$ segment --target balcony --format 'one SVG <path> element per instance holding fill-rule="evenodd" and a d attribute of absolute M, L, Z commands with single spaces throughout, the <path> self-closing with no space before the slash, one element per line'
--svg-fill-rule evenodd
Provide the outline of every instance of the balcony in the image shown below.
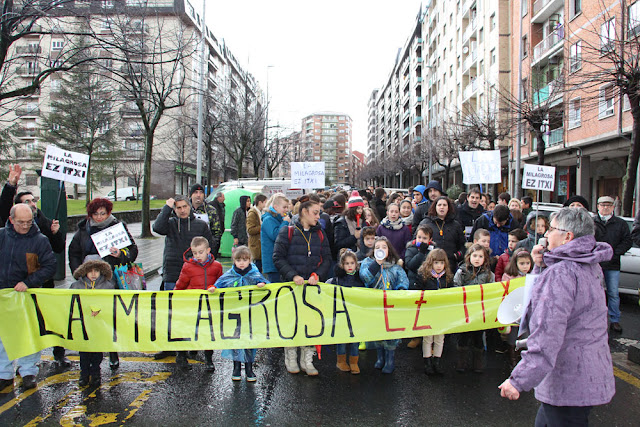
<path fill-rule="evenodd" d="M 554 98 L 560 95 L 558 88 L 559 82 L 556 80 L 552 80 L 554 81 L 549 82 L 546 86 L 534 93 L 532 98 L 534 105 L 538 105 L 546 101 L 550 96 Z"/>
<path fill-rule="evenodd" d="M 43 70 L 39 67 L 35 67 L 21 66 L 17 68 L 17 74 L 22 77 L 31 77 L 37 75 Z"/>
<path fill-rule="evenodd" d="M 533 58 L 534 62 L 538 61 L 549 52 L 556 46 L 560 44 L 564 39 L 564 29 L 560 28 L 555 30 L 550 34 L 543 40 L 534 47 Z"/>
<path fill-rule="evenodd" d="M 471 67 L 475 65 L 477 58 L 477 49 L 472 50 L 470 53 L 464 61 L 463 66 L 463 73 L 467 72 Z"/>
<path fill-rule="evenodd" d="M 403 137 L 407 135 L 409 132 L 410 128 L 409 127 L 405 127 L 402 133 L 402 135 Z"/>
<path fill-rule="evenodd" d="M 462 6 L 462 7 L 461 11 L 463 18 L 466 17 L 471 7 L 471 6 L 475 4 L 475 0 L 465 0 Z"/>
<path fill-rule="evenodd" d="M 558 9 L 562 9 L 564 5 L 564 0 L 536 0 L 533 5 L 532 23 L 543 23 L 553 14 L 558 12 Z"/>
<path fill-rule="evenodd" d="M 16 49 L 16 53 L 20 55 L 35 55 L 39 54 L 43 51 L 42 50 L 41 46 L 37 45 L 29 45 L 25 46 L 17 46 Z"/>
<path fill-rule="evenodd" d="M 423 82 L 423 78 L 422 77 L 418 77 L 415 79 L 415 83 L 414 86 L 418 86 L 419 85 Z"/>
<path fill-rule="evenodd" d="M 470 98 L 477 92 L 479 85 L 479 78 L 475 78 L 465 87 L 464 92 L 464 100 L 466 100 Z"/>
<path fill-rule="evenodd" d="M 418 96 L 420 97 L 417 97 L 416 102 L 421 103 L 423 101 L 423 97 L 422 96 Z"/>
<path fill-rule="evenodd" d="M 477 27 L 477 19 L 473 18 L 470 22 L 463 34 L 463 43 L 467 41 L 475 32 Z"/>
<path fill-rule="evenodd" d="M 543 140 L 545 144 L 545 148 L 548 148 L 562 144 L 563 140 L 564 128 L 560 127 L 549 131 L 543 135 Z M 533 150 L 537 150 L 537 143 L 536 145 Z"/>
<path fill-rule="evenodd" d="M 40 115 L 40 111 L 39 107 L 19 107 L 21 108 L 16 108 L 15 113 L 17 116 L 22 117 L 38 116 Z"/>
<path fill-rule="evenodd" d="M 32 138 L 36 137 L 37 131 L 35 128 L 19 128 L 19 129 L 15 131 L 14 135 L 19 138 Z"/>

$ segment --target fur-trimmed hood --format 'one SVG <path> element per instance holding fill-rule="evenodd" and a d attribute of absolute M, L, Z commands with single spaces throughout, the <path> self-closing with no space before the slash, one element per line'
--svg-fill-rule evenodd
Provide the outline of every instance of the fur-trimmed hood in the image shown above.
<path fill-rule="evenodd" d="M 111 280 L 113 273 L 110 266 L 107 262 L 100 260 L 91 260 L 85 262 L 78 267 L 73 274 L 73 277 L 77 280 L 87 275 L 87 273 L 93 269 L 99 270 L 101 276 L 107 280 Z"/>

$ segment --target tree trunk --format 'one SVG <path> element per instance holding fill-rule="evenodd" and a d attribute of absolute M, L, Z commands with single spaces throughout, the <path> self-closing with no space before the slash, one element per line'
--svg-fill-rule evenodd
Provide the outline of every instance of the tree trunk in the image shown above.
<path fill-rule="evenodd" d="M 117 171 L 116 167 L 113 167 L 112 172 L 113 170 L 114 193 L 114 201 L 117 201 Z"/>
<path fill-rule="evenodd" d="M 622 206 L 623 208 L 623 216 L 634 216 L 632 209 L 634 192 L 637 176 L 637 172 L 640 155 L 640 97 L 636 91 L 631 91 L 628 96 L 631 107 L 631 111 L 633 119 L 632 134 L 631 138 L 632 142 L 631 148 L 627 165 L 627 172 L 624 178 Z"/>
<path fill-rule="evenodd" d="M 142 225 L 140 238 L 147 238 L 152 237 L 150 222 L 150 194 L 152 153 L 154 136 L 152 131 L 147 130 L 145 137 L 144 161 L 143 172 L 143 185 L 142 208 Z"/>
<path fill-rule="evenodd" d="M 208 196 L 211 190 L 212 184 L 212 147 L 210 143 L 207 150 L 208 151 L 207 168 L 207 187 L 206 195 Z"/>
<path fill-rule="evenodd" d="M 538 154 L 538 165 L 544 165 L 545 163 L 545 149 L 546 149 L 544 140 L 543 139 L 543 134 L 544 134 L 539 128 L 534 130 L 535 132 L 536 137 L 537 141 L 536 149 Z"/>

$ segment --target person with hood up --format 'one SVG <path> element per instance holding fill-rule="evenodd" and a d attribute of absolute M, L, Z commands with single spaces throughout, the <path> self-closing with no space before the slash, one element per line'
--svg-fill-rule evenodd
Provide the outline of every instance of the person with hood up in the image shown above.
<path fill-rule="evenodd" d="M 530 253 L 535 245 L 538 244 L 539 239 L 544 236 L 544 235 L 549 228 L 549 220 L 546 216 L 538 215 L 536 221 L 536 212 L 530 212 L 526 220 L 526 231 L 528 234 L 527 238 L 518 242 L 516 249 L 523 249 Z"/>
<path fill-rule="evenodd" d="M 416 201 L 416 207 L 414 215 L 412 227 L 415 231 L 419 225 L 428 214 L 432 202 L 442 196 L 448 196 L 444 193 L 440 181 L 430 181 L 426 187 L 420 185 L 415 187 L 413 194 Z M 418 202 L 418 194 L 422 195 L 422 199 Z"/>
<path fill-rule="evenodd" d="M 522 392 L 535 389 L 535 398 L 541 402 L 534 425 L 588 425 L 588 417 L 593 406 L 607 404 L 615 394 L 615 383 L 611 353 L 608 341 L 607 310 L 602 284 L 604 276 L 600 263 L 610 260 L 614 252 L 609 244 L 596 241 L 594 236 L 595 228 L 593 220 L 586 209 L 563 208 L 552 217 L 546 236 L 548 240 L 548 249 L 536 244 L 532 253 L 535 266 L 534 273 L 539 274 L 521 321 L 520 330 L 528 333 L 527 349 L 521 353 L 522 358 L 509 377 L 500 387 L 501 396 L 516 401 Z"/>
<path fill-rule="evenodd" d="M 246 246 L 248 243 L 248 237 L 246 223 L 248 210 L 251 208 L 251 199 L 249 195 L 240 196 L 239 206 L 233 213 L 231 224 L 231 234 L 234 240 L 233 243 L 234 247 L 241 246 Z"/>

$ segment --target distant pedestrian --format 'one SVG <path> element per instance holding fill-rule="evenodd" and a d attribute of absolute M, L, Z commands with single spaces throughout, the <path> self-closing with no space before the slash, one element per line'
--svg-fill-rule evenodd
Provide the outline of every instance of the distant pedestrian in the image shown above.
<path fill-rule="evenodd" d="M 372 201 L 374 211 L 378 220 L 382 220 L 386 215 L 386 206 L 387 194 L 384 188 L 379 187 L 375 189 L 375 195 Z"/>
<path fill-rule="evenodd" d="M 212 252 L 215 258 L 219 258 L 220 243 L 223 235 L 226 229 L 226 222 L 225 199 L 225 195 L 221 192 L 217 192 L 213 201 L 211 205 L 215 208 L 219 221 L 219 225 L 215 232 L 212 231 L 212 234 L 215 238 L 214 243 L 216 246 L 212 247 Z"/>
<path fill-rule="evenodd" d="M 18 183 L 22 172 L 22 167 L 18 164 L 9 165 L 9 171 L 7 180 L 0 195 L 0 227 L 4 226 L 10 215 L 10 210 L 14 202 L 14 196 L 17 190 Z"/>
<path fill-rule="evenodd" d="M 260 193 L 255 195 L 253 205 L 247 213 L 247 217 L 246 224 L 248 236 L 248 245 L 250 249 L 254 264 L 256 265 L 259 271 L 262 271 L 261 235 L 262 219 L 263 211 L 266 205 L 267 197 L 263 194 Z"/>
<path fill-rule="evenodd" d="M 234 247 L 241 246 L 246 246 L 248 243 L 248 236 L 246 227 L 247 213 L 251 206 L 251 200 L 250 196 L 244 195 L 240 197 L 239 206 L 233 213 L 231 224 L 231 234 L 233 238 L 233 243 Z"/>

